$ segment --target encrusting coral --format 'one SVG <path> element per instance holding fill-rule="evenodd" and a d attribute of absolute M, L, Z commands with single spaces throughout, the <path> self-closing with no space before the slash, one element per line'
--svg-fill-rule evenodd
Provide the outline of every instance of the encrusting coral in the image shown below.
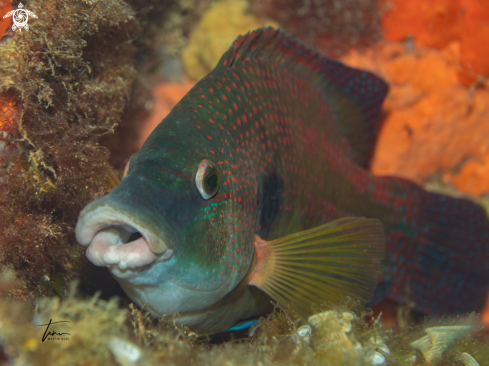
<path fill-rule="evenodd" d="M 0 238 L 0 266 L 14 269 L 21 285 L 11 290 L 11 297 L 29 299 L 52 293 L 55 273 L 59 273 L 67 280 L 79 277 L 85 262 L 84 253 L 74 241 L 73 230 L 79 210 L 89 201 L 107 192 L 110 187 L 111 169 L 107 162 L 109 151 L 97 142 L 100 136 L 113 132 L 126 105 L 132 81 L 135 76 L 131 38 L 138 34 L 139 30 L 130 7 L 122 1 L 81 1 L 67 2 L 42 0 L 29 2 L 25 7 L 37 15 L 38 19 L 30 19 L 30 31 L 9 32 L 5 41 L 0 44 L 0 111 L 5 122 L 1 124 Z"/>

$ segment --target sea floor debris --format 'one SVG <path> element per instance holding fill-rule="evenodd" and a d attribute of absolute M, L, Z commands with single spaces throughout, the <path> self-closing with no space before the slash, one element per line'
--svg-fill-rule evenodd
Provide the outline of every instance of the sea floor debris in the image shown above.
<path fill-rule="evenodd" d="M 13 272 L 6 272 L 0 277 L 0 346 L 6 363 L 28 365 L 132 365 L 136 364 L 155 365 L 185 365 L 193 363 L 200 365 L 362 365 L 369 366 L 392 365 L 489 365 L 489 347 L 478 318 L 473 316 L 428 321 L 423 325 L 399 332 L 385 328 L 379 318 L 373 318 L 370 312 L 356 313 L 350 310 L 348 303 L 340 308 L 318 312 L 306 321 L 301 319 L 290 310 L 277 306 L 275 311 L 252 328 L 254 334 L 219 344 L 209 336 L 200 336 L 178 325 L 162 323 L 143 309 L 137 309 L 132 305 L 121 308 L 119 299 L 103 300 L 97 295 L 90 298 L 81 298 L 74 283 L 70 285 L 63 300 L 58 297 L 37 300 L 35 309 L 31 309 L 24 303 L 5 297 L 14 280 Z M 450 335 L 436 338 L 437 342 L 431 342 L 434 333 Z M 57 332 L 46 338 L 46 332 Z M 45 326 L 51 321 L 49 329 Z"/>

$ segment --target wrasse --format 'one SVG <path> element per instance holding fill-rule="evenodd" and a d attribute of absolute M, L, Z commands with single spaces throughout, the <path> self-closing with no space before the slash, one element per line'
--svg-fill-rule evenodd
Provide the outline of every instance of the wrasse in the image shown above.
<path fill-rule="evenodd" d="M 412 301 L 417 311 L 442 313 L 481 310 L 489 284 L 489 237 L 488 220 L 482 208 L 468 201 L 427 192 L 414 183 L 398 178 L 372 176 L 368 169 L 378 129 L 382 102 L 388 91 L 387 83 L 371 73 L 351 68 L 321 55 L 280 31 L 267 27 L 237 38 L 213 71 L 197 83 L 148 138 L 141 150 L 129 161 L 120 184 L 106 196 L 87 205 L 81 213 L 76 228 L 77 241 L 87 247 L 87 258 L 95 264 L 107 267 L 131 299 L 158 315 L 176 314 L 177 320 L 201 332 L 216 332 L 226 330 L 238 321 L 266 311 L 270 298 L 283 304 L 292 304 L 302 316 L 310 315 L 314 304 L 340 301 L 346 295 L 362 303 L 374 303 L 386 297 L 399 301 Z"/>

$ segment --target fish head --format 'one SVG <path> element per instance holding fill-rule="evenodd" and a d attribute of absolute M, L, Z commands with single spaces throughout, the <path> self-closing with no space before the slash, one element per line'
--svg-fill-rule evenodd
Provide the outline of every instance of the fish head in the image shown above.
<path fill-rule="evenodd" d="M 190 122 L 184 124 L 168 116 L 170 120 L 162 122 L 149 137 L 139 152 L 133 156 L 127 166 L 120 184 L 107 195 L 87 205 L 80 214 L 75 232 L 78 242 L 87 248 L 87 258 L 97 266 L 106 266 L 132 300 L 159 315 L 176 313 L 197 312 L 216 303 L 239 284 L 247 272 L 253 257 L 256 214 L 256 178 L 248 157 L 243 151 L 229 149 L 229 136 L 222 132 L 223 138 L 210 139 L 203 134 L 189 132 Z"/>

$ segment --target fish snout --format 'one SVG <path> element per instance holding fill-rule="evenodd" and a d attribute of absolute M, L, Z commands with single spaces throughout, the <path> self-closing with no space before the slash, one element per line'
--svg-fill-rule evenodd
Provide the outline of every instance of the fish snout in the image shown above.
<path fill-rule="evenodd" d="M 117 266 L 119 270 L 134 269 L 151 264 L 157 260 L 166 260 L 172 257 L 173 251 L 158 237 L 149 230 L 137 224 L 127 216 L 108 206 L 97 207 L 91 211 L 88 206 L 82 212 L 75 228 L 76 238 L 80 245 L 87 246 L 86 256 L 95 265 L 113 268 Z"/>

